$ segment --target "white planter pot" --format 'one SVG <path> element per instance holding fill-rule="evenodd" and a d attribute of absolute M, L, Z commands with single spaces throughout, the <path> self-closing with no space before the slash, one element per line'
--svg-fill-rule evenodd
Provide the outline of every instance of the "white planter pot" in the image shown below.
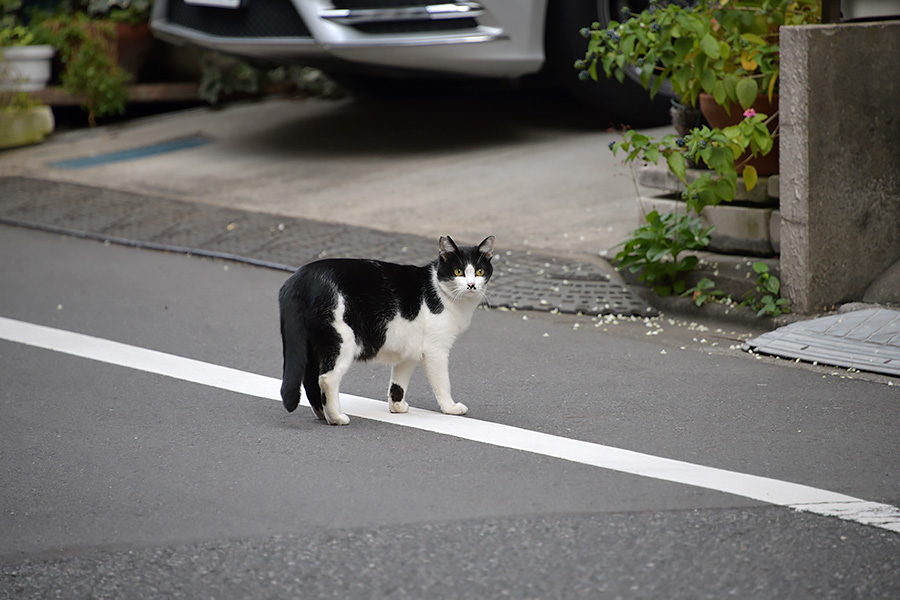
<path fill-rule="evenodd" d="M 51 77 L 51 60 L 55 52 L 53 47 L 48 45 L 41 45 L 37 46 L 12 46 L 0 48 L 0 53 L 3 57 L 0 61 L 0 91 L 21 91 L 32 92 L 44 89 Z"/>

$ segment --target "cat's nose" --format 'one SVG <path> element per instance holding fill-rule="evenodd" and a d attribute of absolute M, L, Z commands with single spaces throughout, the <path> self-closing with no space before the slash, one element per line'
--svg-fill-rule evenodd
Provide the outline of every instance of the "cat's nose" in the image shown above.
<path fill-rule="evenodd" d="M 476 284 L 474 283 L 467 283 L 467 286 L 469 290 L 475 290 L 476 288 Z"/>

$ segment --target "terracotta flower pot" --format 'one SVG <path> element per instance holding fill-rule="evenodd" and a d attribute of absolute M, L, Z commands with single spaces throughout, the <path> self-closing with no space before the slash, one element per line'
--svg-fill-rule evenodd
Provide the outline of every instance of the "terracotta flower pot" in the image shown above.
<path fill-rule="evenodd" d="M 116 28 L 117 42 L 116 47 L 117 63 L 131 75 L 131 83 L 138 83 L 140 73 L 153 42 L 153 36 L 148 23 L 140 23 L 136 25 L 117 23 Z"/>
<path fill-rule="evenodd" d="M 699 103 L 701 112 L 711 127 L 721 129 L 725 127 L 738 124 L 743 118 L 744 109 L 733 103 L 729 111 L 715 102 L 714 97 L 708 94 L 702 93 L 699 96 Z M 754 165 L 759 176 L 773 175 L 779 173 L 779 146 L 777 137 L 774 146 L 768 155 L 752 158 L 746 164 Z M 757 112 L 771 116 L 778 110 L 778 95 L 774 96 L 771 102 L 766 95 L 760 95 L 751 107 Z M 768 125 L 770 134 L 774 133 L 778 123 L 777 115 Z M 735 161 L 739 164 L 749 154 L 744 154 Z M 739 173 L 744 168 L 740 166 Z"/>

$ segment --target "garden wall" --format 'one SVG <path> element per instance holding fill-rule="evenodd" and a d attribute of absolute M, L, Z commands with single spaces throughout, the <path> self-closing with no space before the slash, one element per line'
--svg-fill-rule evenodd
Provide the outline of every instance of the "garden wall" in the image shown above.
<path fill-rule="evenodd" d="M 784 288 L 795 312 L 814 313 L 844 302 L 860 300 L 871 283 L 900 259 L 900 59 L 900 21 L 793 27 L 781 29 L 780 144 L 781 271 Z"/>

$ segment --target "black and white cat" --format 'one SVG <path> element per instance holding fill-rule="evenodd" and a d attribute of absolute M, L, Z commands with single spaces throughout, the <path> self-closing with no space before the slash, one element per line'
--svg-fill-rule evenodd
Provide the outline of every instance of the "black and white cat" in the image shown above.
<path fill-rule="evenodd" d="M 407 413 L 406 391 L 415 365 L 422 363 L 442 412 L 461 416 L 467 412 L 467 407 L 451 398 L 449 374 L 449 352 L 458 335 L 469 327 L 474 310 L 485 296 L 484 288 L 493 273 L 491 262 L 495 238 L 490 235 L 477 246 L 459 246 L 449 236 L 441 237 L 439 258 L 423 267 L 360 259 L 325 259 L 305 265 L 287 280 L 280 290 L 279 297 L 284 364 L 281 394 L 285 408 L 292 412 L 299 405 L 301 383 L 315 414 L 332 425 L 347 425 L 350 419 L 340 410 L 339 383 L 355 360 L 373 360 L 392 365 L 388 405 L 392 413 Z"/>

